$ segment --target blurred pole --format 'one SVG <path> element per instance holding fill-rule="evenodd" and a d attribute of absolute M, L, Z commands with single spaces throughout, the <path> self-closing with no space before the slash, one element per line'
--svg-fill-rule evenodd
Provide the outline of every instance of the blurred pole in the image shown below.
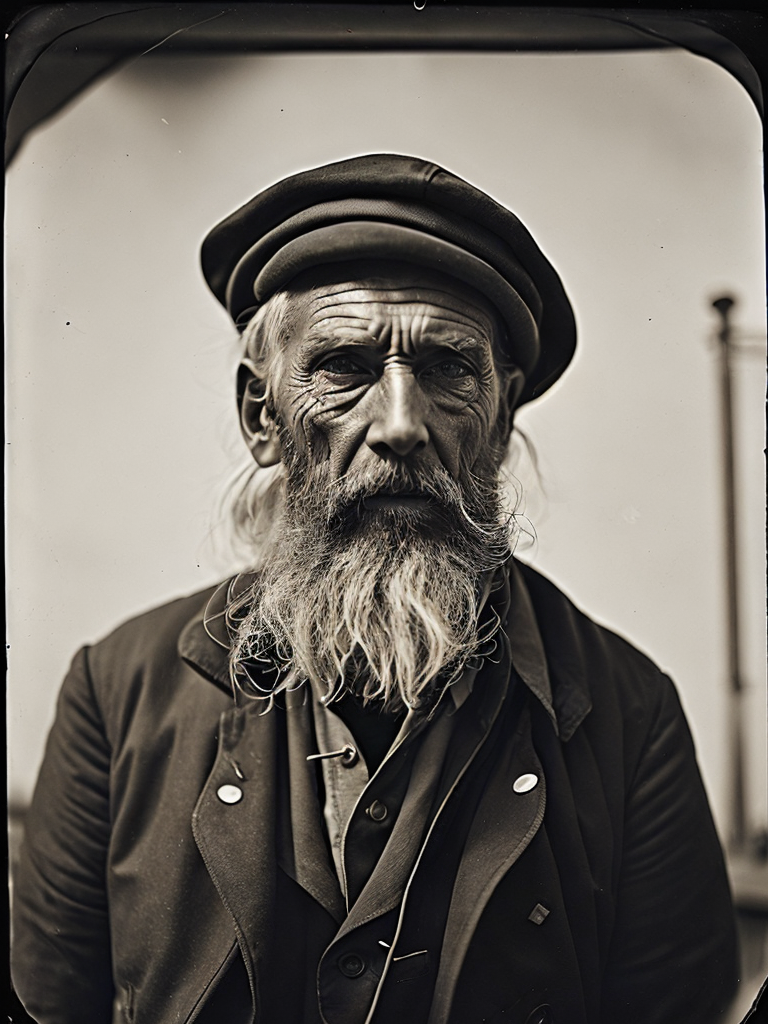
<path fill-rule="evenodd" d="M 721 322 L 717 337 L 720 344 L 721 421 L 726 572 L 726 607 L 729 691 L 729 719 L 731 774 L 730 813 L 731 817 L 729 842 L 733 852 L 744 852 L 747 841 L 743 722 L 742 717 L 742 684 L 740 652 L 736 494 L 731 360 L 732 350 L 732 328 L 730 316 L 735 300 L 727 295 L 714 300 L 712 305 L 719 315 Z"/>

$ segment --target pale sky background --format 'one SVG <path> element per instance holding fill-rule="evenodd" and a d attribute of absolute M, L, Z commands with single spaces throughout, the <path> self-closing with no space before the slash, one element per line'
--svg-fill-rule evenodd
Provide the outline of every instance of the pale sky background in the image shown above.
<path fill-rule="evenodd" d="M 696 740 L 702 769 L 721 832 L 729 823 L 720 448 L 712 299 L 726 291 L 737 295 L 736 323 L 752 337 L 764 332 L 764 255 L 760 121 L 747 93 L 725 71 L 707 60 L 672 50 L 591 55 L 471 54 L 322 54 L 143 57 L 98 84 L 28 140 L 7 175 L 7 412 L 10 797 L 24 803 L 31 793 L 61 679 L 75 650 L 138 611 L 217 581 L 230 571 L 216 509 L 227 480 L 247 455 L 237 432 L 234 401 L 235 332 L 202 281 L 198 244 L 211 226 L 263 187 L 296 170 L 369 151 L 399 151 L 435 160 L 478 185 L 519 214 L 560 272 L 575 307 L 580 335 L 578 356 L 560 383 L 519 417 L 540 458 L 543 493 L 523 466 L 537 542 L 523 554 L 589 612 L 651 655 L 677 682 Z M 764 353 L 757 342 L 737 359 L 738 445 L 749 805 L 752 826 L 765 828 Z"/>

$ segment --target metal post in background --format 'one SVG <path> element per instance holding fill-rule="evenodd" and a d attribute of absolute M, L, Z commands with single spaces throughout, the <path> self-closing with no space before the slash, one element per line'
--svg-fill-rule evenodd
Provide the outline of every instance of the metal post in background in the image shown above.
<path fill-rule="evenodd" d="M 734 852 L 743 852 L 747 844 L 745 757 L 742 703 L 743 686 L 740 655 L 741 647 L 739 610 L 735 463 L 731 359 L 733 332 L 730 315 L 735 303 L 734 297 L 726 295 L 713 301 L 712 305 L 720 317 L 720 327 L 717 335 L 720 349 L 720 392 L 722 448 L 726 586 L 726 630 L 729 694 L 729 738 L 731 771 L 729 844 Z"/>

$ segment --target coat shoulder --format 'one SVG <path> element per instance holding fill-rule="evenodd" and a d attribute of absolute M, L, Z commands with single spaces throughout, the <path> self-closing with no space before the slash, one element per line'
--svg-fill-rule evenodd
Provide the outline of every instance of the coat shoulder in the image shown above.
<path fill-rule="evenodd" d="M 192 623 L 201 622 L 206 608 L 217 587 L 210 588 L 167 602 L 131 618 L 121 624 L 102 639 L 84 649 L 78 656 L 84 663 L 94 698 L 109 733 L 120 732 L 140 709 L 158 715 L 162 708 L 187 702 L 193 691 L 204 704 L 213 701 L 217 708 L 223 701 L 231 701 L 231 694 L 225 695 L 226 685 L 215 686 L 183 661 L 179 653 L 180 638 Z"/>
<path fill-rule="evenodd" d="M 126 620 L 89 647 L 89 656 L 93 664 L 117 658 L 124 663 L 143 662 L 165 657 L 175 658 L 180 635 L 190 621 L 201 614 L 218 587 L 212 586 L 188 595 L 182 596 L 149 609 Z"/>

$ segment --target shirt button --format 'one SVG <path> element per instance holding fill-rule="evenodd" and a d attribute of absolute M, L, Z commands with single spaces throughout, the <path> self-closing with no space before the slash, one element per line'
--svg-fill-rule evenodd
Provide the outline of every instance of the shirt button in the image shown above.
<path fill-rule="evenodd" d="M 365 812 L 367 816 L 376 822 L 380 822 L 384 821 L 388 813 L 388 809 L 384 804 L 377 800 L 374 800 L 372 804 L 367 808 Z"/>
<path fill-rule="evenodd" d="M 228 784 L 218 788 L 217 793 L 218 798 L 223 802 L 227 804 L 236 804 L 242 799 L 243 793 L 239 786 Z"/>
<path fill-rule="evenodd" d="M 531 791 L 538 783 L 538 777 L 534 774 L 523 774 L 516 779 L 513 785 L 513 790 L 517 793 L 521 794 Z"/>
<path fill-rule="evenodd" d="M 366 966 L 365 962 L 359 955 L 353 954 L 345 954 L 339 958 L 338 963 L 339 968 L 342 974 L 349 978 L 353 978 L 357 977 L 363 973 Z"/>

